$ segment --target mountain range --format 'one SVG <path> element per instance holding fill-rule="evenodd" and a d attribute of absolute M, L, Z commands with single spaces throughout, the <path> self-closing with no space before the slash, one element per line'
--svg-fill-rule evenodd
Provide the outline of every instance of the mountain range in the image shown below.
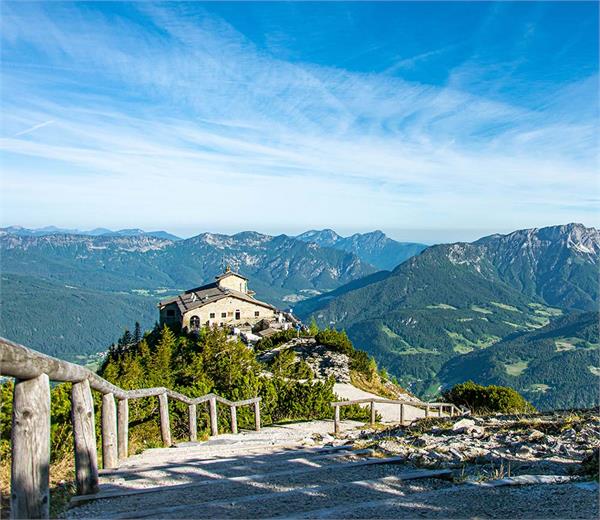
<path fill-rule="evenodd" d="M 416 243 L 398 242 L 389 238 L 380 230 L 362 234 L 356 233 L 348 237 L 342 237 L 329 228 L 324 230 L 313 230 L 300 234 L 296 238 L 303 241 L 317 244 L 322 247 L 332 248 L 356 254 L 364 261 L 382 270 L 390 270 L 411 257 L 418 254 L 425 249 L 427 245 Z"/>
<path fill-rule="evenodd" d="M 0 334 L 62 358 L 79 359 L 103 350 L 136 320 L 146 329 L 156 320 L 156 302 L 161 299 L 212 280 L 227 264 L 249 278 L 259 298 L 284 308 L 290 308 L 306 322 L 315 317 L 319 325 L 345 329 L 356 346 L 371 353 L 400 383 L 422 397 L 432 397 L 450 385 L 471 378 L 482 383 L 508 384 L 517 388 L 540 407 L 588 406 L 598 402 L 597 386 L 590 384 L 600 373 L 598 329 L 593 327 L 599 300 L 600 231 L 577 223 L 488 236 L 471 243 L 444 244 L 427 247 L 421 244 L 395 242 L 379 231 L 343 237 L 331 230 L 309 231 L 296 237 L 267 235 L 249 231 L 231 235 L 204 233 L 188 239 L 170 239 L 139 230 L 91 234 L 38 231 L 32 233 L 0 230 L 2 307 Z"/>
<path fill-rule="evenodd" d="M 21 236 L 42 236 L 62 234 L 69 234 L 95 236 L 147 236 L 176 241 L 182 238 L 165 231 L 145 231 L 138 228 L 128 229 L 123 229 L 114 231 L 106 228 L 96 228 L 89 230 L 85 230 L 61 228 L 54 226 L 48 226 L 33 229 L 20 226 L 8 226 L 10 227 L 0 228 L 0 232 L 4 232 Z"/>
<path fill-rule="evenodd" d="M 250 285 L 259 298 L 287 309 L 302 299 L 328 291 L 376 272 L 377 268 L 365 261 L 356 253 L 301 240 L 284 235 L 273 236 L 252 232 L 244 232 L 233 235 L 204 233 L 188 239 L 174 240 L 155 236 L 143 231 L 89 234 L 63 233 L 53 229 L 24 231 L 20 228 L 4 228 L 0 233 L 1 273 L 2 277 L 0 333 L 50 353 L 56 352 L 60 345 L 61 353 L 70 352 L 74 355 L 85 355 L 102 350 L 127 326 L 132 325 L 131 317 L 137 315 L 144 327 L 152 326 L 155 317 L 157 300 L 211 281 L 228 264 L 235 270 L 250 278 Z M 85 327 L 95 333 L 84 340 L 78 339 Z M 125 300 L 131 312 L 116 312 Z M 402 257 L 406 256 L 401 247 L 396 252 Z M 360 238 L 355 236 L 355 243 L 361 244 Z"/>
<path fill-rule="evenodd" d="M 493 235 L 471 243 L 458 243 L 433 246 L 396 267 L 392 272 L 373 275 L 363 283 L 355 281 L 328 294 L 323 294 L 299 303 L 295 311 L 305 320 L 315 317 L 318 323 L 346 329 L 353 342 L 370 353 L 406 386 L 420 395 L 435 395 L 441 388 L 462 377 L 460 372 L 451 379 L 444 367 L 452 360 L 473 352 L 482 351 L 513 334 L 532 331 L 549 324 L 551 320 L 565 314 L 587 310 L 598 310 L 598 268 L 600 261 L 600 231 L 577 224 L 569 225 L 516 231 L 507 235 Z M 589 390 L 597 399 L 596 388 Z"/>

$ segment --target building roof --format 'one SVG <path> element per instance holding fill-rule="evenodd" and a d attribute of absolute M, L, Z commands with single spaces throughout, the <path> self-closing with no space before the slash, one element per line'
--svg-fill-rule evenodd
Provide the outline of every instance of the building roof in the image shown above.
<path fill-rule="evenodd" d="M 231 297 L 273 310 L 277 310 L 274 306 L 258 300 L 247 294 L 239 291 L 220 287 L 216 281 L 210 284 L 186 291 L 178 296 L 160 301 L 159 307 L 163 307 L 170 304 L 176 303 L 182 315 L 191 310 L 199 308 L 227 297 Z"/>
<path fill-rule="evenodd" d="M 214 278 L 218 281 L 230 276 L 234 276 L 245 280 L 248 281 L 248 278 L 245 277 L 236 272 L 232 271 L 229 265 L 227 265 L 223 274 L 217 276 Z"/>

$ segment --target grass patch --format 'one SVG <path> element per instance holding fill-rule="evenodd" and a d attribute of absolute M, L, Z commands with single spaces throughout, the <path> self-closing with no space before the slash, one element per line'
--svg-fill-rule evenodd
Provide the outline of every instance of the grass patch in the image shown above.
<path fill-rule="evenodd" d="M 393 385 L 386 385 L 376 373 L 370 378 L 363 373 L 351 369 L 350 374 L 350 380 L 352 385 L 364 391 L 372 393 L 390 399 L 396 399 L 405 392 L 403 388 L 397 387 L 397 391 L 395 391 L 390 387 Z"/>
<path fill-rule="evenodd" d="M 475 341 L 470 340 L 458 333 L 446 331 L 449 337 L 453 339 L 456 343 L 453 347 L 454 351 L 461 354 L 465 354 L 471 352 L 476 349 L 483 349 L 488 347 L 495 343 L 501 338 L 497 336 L 487 335 L 480 338 Z"/>
<path fill-rule="evenodd" d="M 384 325 L 382 325 L 381 329 L 383 333 L 384 333 L 389 337 L 394 339 L 398 339 L 402 340 L 401 336 L 400 336 L 391 330 L 388 326 Z"/>
<path fill-rule="evenodd" d="M 555 349 L 557 352 L 575 350 L 576 346 L 572 343 L 569 342 L 565 340 L 555 340 Z"/>
<path fill-rule="evenodd" d="M 521 327 L 520 325 L 507 321 L 502 320 L 504 321 L 502 322 L 516 329 L 520 329 Z"/>
<path fill-rule="evenodd" d="M 509 311 L 521 313 L 522 311 L 513 306 L 497 302 L 491 302 L 491 304 L 497 307 L 505 310 L 509 310 Z"/>
<path fill-rule="evenodd" d="M 563 314 L 562 310 L 557 308 L 547 307 L 537 303 L 530 303 L 529 306 L 534 309 L 534 312 L 542 316 L 553 317 L 557 317 Z"/>
<path fill-rule="evenodd" d="M 552 388 L 548 385 L 544 384 L 532 384 L 528 387 L 528 391 L 538 393 L 545 393 Z"/>
<path fill-rule="evenodd" d="M 461 354 L 467 354 L 475 350 L 474 348 L 467 345 L 462 344 L 458 344 L 453 347 L 453 351 L 458 353 Z"/>
<path fill-rule="evenodd" d="M 440 303 L 441 304 L 437 304 L 427 305 L 426 308 L 431 309 L 436 309 L 453 310 L 457 310 L 457 308 L 453 306 L 448 304 Z"/>
<path fill-rule="evenodd" d="M 474 311 L 483 314 L 493 314 L 493 311 L 489 310 L 479 306 L 473 305 L 470 307 L 472 308 L 470 309 Z"/>
<path fill-rule="evenodd" d="M 519 360 L 515 362 L 510 364 L 505 364 L 505 370 L 508 375 L 518 377 L 527 369 L 529 362 L 524 360 Z"/>

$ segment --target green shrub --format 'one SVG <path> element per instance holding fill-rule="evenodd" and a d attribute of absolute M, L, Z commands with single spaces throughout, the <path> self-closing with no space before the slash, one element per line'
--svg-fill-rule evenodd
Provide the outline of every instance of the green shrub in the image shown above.
<path fill-rule="evenodd" d="M 315 338 L 318 343 L 326 346 L 333 350 L 340 352 L 349 356 L 354 352 L 354 348 L 345 331 L 339 331 L 329 328 L 327 329 L 321 330 L 316 334 Z"/>
<path fill-rule="evenodd" d="M 332 350 L 348 355 L 350 359 L 350 368 L 362 373 L 371 378 L 377 370 L 376 362 L 366 352 L 355 349 L 352 343 L 348 337 L 345 331 L 339 331 L 330 328 L 319 331 L 316 335 L 315 338 L 318 343 L 326 346 Z"/>
<path fill-rule="evenodd" d="M 472 412 L 481 414 L 490 413 L 531 413 L 536 411 L 534 407 L 527 401 L 514 389 L 507 387 L 491 385 L 487 386 L 478 385 L 472 381 L 468 381 L 464 383 L 458 384 L 443 394 L 443 399 L 458 406 L 467 406 Z"/>
<path fill-rule="evenodd" d="M 291 329 L 279 331 L 268 337 L 260 339 L 256 344 L 254 348 L 256 352 L 264 352 L 272 349 L 297 337 L 298 337 L 298 331 L 292 328 Z M 300 336 L 304 337 L 307 335 L 301 332 Z"/>

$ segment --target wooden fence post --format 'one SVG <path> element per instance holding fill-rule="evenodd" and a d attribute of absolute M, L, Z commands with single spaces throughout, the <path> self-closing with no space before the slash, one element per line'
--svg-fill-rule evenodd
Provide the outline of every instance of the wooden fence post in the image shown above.
<path fill-rule="evenodd" d="M 163 393 L 158 396 L 159 398 L 159 405 L 160 421 L 161 435 L 164 446 L 169 447 L 172 445 L 171 439 L 171 434 L 169 417 L 168 398 L 167 393 Z"/>
<path fill-rule="evenodd" d="M 215 436 L 218 435 L 218 424 L 217 407 L 216 398 L 212 396 L 209 400 L 209 404 L 210 426 L 211 436 Z"/>
<path fill-rule="evenodd" d="M 236 406 L 235 407 L 234 405 L 230 407 L 231 415 L 231 427 L 233 435 L 238 433 L 237 419 L 237 415 Z"/>
<path fill-rule="evenodd" d="M 118 455 L 119 459 L 126 459 L 128 456 L 128 432 L 129 414 L 128 399 L 122 399 L 118 401 L 118 426 L 117 430 L 118 436 Z"/>
<path fill-rule="evenodd" d="M 72 385 L 72 405 L 71 412 L 73 429 L 76 479 L 77 494 L 84 495 L 97 493 L 99 488 L 98 475 L 98 467 L 95 424 L 94 404 L 89 381 L 86 379 Z"/>
<path fill-rule="evenodd" d="M 11 518 L 49 518 L 49 473 L 50 451 L 50 395 L 49 378 L 45 373 L 35 378 L 27 380 L 16 380 L 14 390 L 11 440 L 12 446 L 11 485 Z"/>
<path fill-rule="evenodd" d="M 255 400 L 254 405 L 255 426 L 255 431 L 260 431 L 261 427 L 260 406 L 260 402 Z"/>
<path fill-rule="evenodd" d="M 375 402 L 373 401 L 371 401 L 370 408 L 370 424 L 373 425 L 374 425 L 376 421 L 376 417 Z"/>
<path fill-rule="evenodd" d="M 443 407 L 440 405 L 438 408 L 438 417 L 442 417 L 443 411 Z"/>
<path fill-rule="evenodd" d="M 334 410 L 334 434 L 338 434 L 340 431 L 340 407 L 335 405 Z"/>
<path fill-rule="evenodd" d="M 116 405 L 113 393 L 103 394 L 101 415 L 102 419 L 102 442 L 103 468 L 108 469 L 116 468 L 118 464 L 117 429 Z"/>
<path fill-rule="evenodd" d="M 191 442 L 197 442 L 197 408 L 195 404 L 191 404 L 193 405 L 189 405 L 189 436 Z"/>
<path fill-rule="evenodd" d="M 425 411 L 425 418 L 428 418 L 429 417 L 430 409 L 429 405 L 427 403 Z"/>
<path fill-rule="evenodd" d="M 402 404 L 400 404 L 400 425 L 404 426 L 405 412 L 405 406 L 402 402 Z"/>

